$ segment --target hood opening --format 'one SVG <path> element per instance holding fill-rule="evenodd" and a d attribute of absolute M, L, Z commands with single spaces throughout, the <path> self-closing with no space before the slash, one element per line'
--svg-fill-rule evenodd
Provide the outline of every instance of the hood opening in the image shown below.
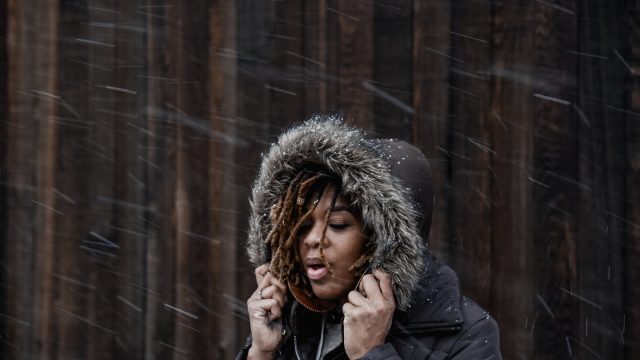
<path fill-rule="evenodd" d="M 343 119 L 337 115 L 318 115 L 284 132 L 263 157 L 260 170 L 252 190 L 250 228 L 247 248 L 251 261 L 257 266 L 271 261 L 273 256 L 271 247 L 265 240 L 272 229 L 271 210 L 297 173 L 304 168 L 323 170 L 335 175 L 339 182 L 344 197 L 359 211 L 365 229 L 371 233 L 369 240 L 373 247 L 370 263 L 371 270 L 380 269 L 391 275 L 398 309 L 407 309 L 411 302 L 411 297 L 425 269 L 423 256 L 426 252 L 426 243 L 420 232 L 429 227 L 433 202 L 431 175 L 427 160 L 418 149 L 404 142 L 369 139 L 364 132 L 344 124 Z"/>

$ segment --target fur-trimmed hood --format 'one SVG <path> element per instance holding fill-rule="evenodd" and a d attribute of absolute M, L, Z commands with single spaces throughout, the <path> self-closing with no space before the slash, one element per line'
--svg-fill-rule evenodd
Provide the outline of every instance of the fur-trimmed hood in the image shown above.
<path fill-rule="evenodd" d="M 371 262 L 372 269 L 381 269 L 392 276 L 398 309 L 405 310 L 410 307 L 413 293 L 425 271 L 426 240 L 420 235 L 428 233 L 433 203 L 431 176 L 427 161 L 423 154 L 413 146 L 403 142 L 367 138 L 364 132 L 344 124 L 341 115 L 318 115 L 283 133 L 263 157 L 260 169 L 252 190 L 250 226 L 247 249 L 251 262 L 256 266 L 269 262 L 269 252 L 264 241 L 271 228 L 270 209 L 301 167 L 310 163 L 321 165 L 341 179 L 343 192 L 362 213 L 363 224 L 372 234 L 370 240 L 375 243 L 375 250 Z"/>

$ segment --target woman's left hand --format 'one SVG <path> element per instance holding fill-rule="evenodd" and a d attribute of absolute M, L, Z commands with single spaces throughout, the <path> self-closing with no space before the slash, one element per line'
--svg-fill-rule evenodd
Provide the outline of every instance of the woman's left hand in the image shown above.
<path fill-rule="evenodd" d="M 348 301 L 343 305 L 344 323 L 344 344 L 347 355 L 351 359 L 361 358 L 373 348 L 384 343 L 391 326 L 395 305 L 393 290 L 390 275 L 376 269 L 372 274 L 363 275 L 360 288 L 364 295 L 356 291 L 351 291 L 348 295 Z"/>

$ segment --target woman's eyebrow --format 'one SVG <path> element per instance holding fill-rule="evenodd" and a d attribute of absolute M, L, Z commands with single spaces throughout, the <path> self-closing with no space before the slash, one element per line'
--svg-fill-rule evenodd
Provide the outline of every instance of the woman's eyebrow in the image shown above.
<path fill-rule="evenodd" d="M 351 208 L 350 207 L 341 205 L 342 206 L 336 206 L 331 209 L 331 212 L 334 212 L 345 211 L 353 214 L 353 212 Z"/>

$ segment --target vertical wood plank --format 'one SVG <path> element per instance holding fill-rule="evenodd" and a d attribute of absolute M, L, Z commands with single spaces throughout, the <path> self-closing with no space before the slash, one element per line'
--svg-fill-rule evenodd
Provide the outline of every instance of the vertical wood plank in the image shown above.
<path fill-rule="evenodd" d="M 624 153 L 624 126 L 624 112 L 609 110 L 607 105 L 622 109 L 625 105 L 625 93 L 623 85 L 627 77 L 628 69 L 621 64 L 615 53 L 625 48 L 625 33 L 619 20 L 624 14 L 623 1 L 614 1 L 606 3 L 588 1 L 580 4 L 578 68 L 579 103 L 573 105 L 579 116 L 579 169 L 580 187 L 578 229 L 578 266 L 580 294 L 594 304 L 580 302 L 580 321 L 579 344 L 586 344 L 592 352 L 602 358 L 623 359 L 623 351 L 621 331 L 624 315 L 623 301 L 624 251 L 623 242 L 624 236 L 622 218 L 624 211 L 624 162 L 620 155 Z"/>
<path fill-rule="evenodd" d="M 115 166 L 114 149 L 115 140 L 114 125 L 115 109 L 113 108 L 115 92 L 104 86 L 112 86 L 116 67 L 114 58 L 115 40 L 114 28 L 89 26 L 86 38 L 80 40 L 87 55 L 87 115 L 90 120 L 88 134 L 84 137 L 76 140 L 77 151 L 84 151 L 89 157 L 87 175 L 92 185 L 86 189 L 89 205 L 87 220 L 89 227 L 88 232 L 84 234 L 86 241 L 101 242 L 101 238 L 112 242 L 116 242 L 116 233 L 112 227 L 116 204 L 113 190 L 114 182 L 113 166 Z M 119 254 L 117 250 L 102 247 L 96 244 L 81 244 L 83 253 L 89 264 L 87 271 L 88 283 L 95 291 L 87 302 L 86 314 L 65 313 L 69 320 L 81 322 L 82 316 L 86 316 L 86 329 L 89 339 L 86 352 L 89 358 L 98 358 L 115 351 L 115 339 L 117 332 L 111 306 L 116 301 L 115 296 L 117 289 L 113 272 L 113 266 Z M 101 0 L 92 0 L 87 3 L 89 22 L 108 24 L 115 24 L 117 9 L 113 3 Z"/>
<path fill-rule="evenodd" d="M 324 8 L 318 12 L 318 16 L 323 19 L 324 29 L 323 33 L 324 41 L 324 58 L 326 74 L 326 81 L 323 85 L 325 90 L 325 100 L 327 105 L 327 109 L 331 111 L 344 111 L 344 107 L 341 105 L 342 83 L 340 80 L 341 60 L 340 49 L 339 44 L 341 40 L 341 32 L 339 20 L 335 10 L 339 9 L 341 0 L 323 0 L 318 4 Z"/>
<path fill-rule="evenodd" d="M 175 339 L 172 344 L 175 358 L 200 354 L 208 356 L 207 338 L 202 334 L 206 328 L 206 309 L 200 305 L 207 295 L 207 288 L 200 285 L 206 283 L 208 269 L 206 265 L 211 251 L 210 230 L 210 207 L 208 203 L 210 186 L 209 151 L 210 143 L 217 138 L 212 131 L 209 116 L 208 78 L 202 76 L 209 72 L 209 14 L 207 1 L 198 1 L 187 4 L 180 2 L 174 3 L 171 12 L 173 16 L 177 16 L 172 34 L 175 38 L 177 52 L 173 54 L 176 79 L 173 97 L 168 100 L 176 110 L 176 153 L 175 216 L 174 240 L 176 244 L 175 260 L 176 264 L 175 303 L 167 307 L 175 313 Z"/>
<path fill-rule="evenodd" d="M 245 301 L 256 288 L 255 276 L 252 267 L 249 263 L 245 248 L 248 225 L 250 187 L 258 171 L 261 152 L 265 151 L 270 139 L 267 111 L 269 91 L 264 85 L 269 83 L 265 75 L 269 66 L 270 47 L 269 40 L 271 36 L 269 18 L 270 4 L 266 2 L 256 2 L 249 0 L 236 1 L 237 24 L 250 23 L 254 26 L 238 26 L 236 31 L 238 59 L 236 65 L 237 69 L 236 86 L 237 91 L 236 106 L 236 130 L 247 143 L 235 155 L 238 198 L 238 211 L 235 224 L 238 230 L 236 255 L 238 260 L 235 270 L 237 274 L 238 288 L 238 295 L 228 300 L 233 308 L 231 315 L 238 325 L 235 350 L 240 349 L 249 334 L 249 325 Z"/>
<path fill-rule="evenodd" d="M 8 6 L 8 2 L 3 2 L 0 8 L 0 23 L 4 24 L 0 28 L 0 70 L 0 84 L 4 84 L 0 88 L 0 108 L 7 109 L 0 113 L 0 238 L 4 245 L 0 247 L 0 270 L 0 290 L 0 312 L 6 316 L 0 316 L 0 333 L 4 334 L 5 340 L 0 342 L 0 352 L 11 355 L 12 347 L 5 337 L 9 334 L 12 325 L 10 319 L 8 318 L 9 300 L 5 294 L 8 290 L 10 273 L 9 275 L 8 267 L 10 259 L 8 257 L 8 249 L 10 245 L 6 244 L 8 237 L 8 205 L 9 199 L 8 197 L 10 185 L 8 181 L 7 170 L 7 159 L 9 123 L 8 110 L 9 108 L 8 97 L 8 57 L 7 51 L 9 47 L 7 32 L 9 22 Z"/>
<path fill-rule="evenodd" d="M 113 87 L 119 90 L 114 92 L 112 108 L 116 112 L 113 119 L 114 137 L 113 197 L 118 205 L 114 209 L 112 228 L 114 232 L 114 238 L 119 245 L 117 261 L 114 265 L 113 273 L 116 290 L 110 297 L 114 327 L 118 334 L 115 343 L 114 356 L 119 358 L 132 357 L 142 358 L 144 351 L 144 323 L 145 277 L 147 237 L 144 215 L 145 204 L 147 197 L 144 170 L 148 163 L 140 146 L 147 134 L 143 117 L 146 87 L 144 75 L 145 60 L 144 53 L 144 18 L 138 9 L 144 9 L 145 2 L 141 0 L 133 1 L 127 0 L 115 3 L 114 59 L 115 63 L 114 76 L 111 80 Z"/>
<path fill-rule="evenodd" d="M 374 9 L 373 42 L 373 75 L 372 79 L 363 84 L 364 90 L 369 91 L 373 94 L 373 113 L 376 132 L 387 138 L 396 138 L 406 140 L 411 140 L 411 119 L 414 112 L 412 107 L 413 63 L 412 54 L 413 12 L 412 3 L 405 0 L 386 0 L 376 2 Z"/>
<path fill-rule="evenodd" d="M 531 260 L 532 246 L 531 198 L 532 184 L 527 173 L 532 166 L 533 150 L 533 118 L 532 113 L 533 103 L 531 83 L 534 65 L 530 55 L 533 51 L 533 35 L 529 30 L 533 23 L 533 9 L 527 7 L 527 2 L 515 2 L 498 1 L 494 4 L 493 17 L 493 28 L 491 40 L 494 51 L 492 64 L 487 70 L 491 84 L 491 106 L 489 116 L 491 126 L 493 155 L 490 167 L 494 175 L 491 192 L 492 215 L 491 224 L 493 244 L 491 270 L 491 303 L 488 309 L 498 322 L 501 330 L 501 348 L 505 357 L 531 358 L 533 354 L 531 333 L 535 325 L 534 309 L 535 289 L 532 281 L 534 265 Z"/>
<path fill-rule="evenodd" d="M 431 2 L 415 1 L 414 5 L 413 34 L 413 101 L 412 142 L 424 151 L 432 168 L 436 201 L 433 212 L 433 218 L 429 235 L 429 245 L 435 254 L 447 262 L 450 262 L 449 235 L 450 188 L 449 183 L 450 166 L 448 133 L 449 127 L 449 83 L 450 17 L 451 5 L 449 1 L 439 2 Z"/>
<path fill-rule="evenodd" d="M 87 235 L 92 231 L 90 211 L 92 203 L 86 184 L 94 182 L 89 171 L 91 160 L 82 144 L 89 135 L 90 126 L 84 120 L 88 118 L 87 95 L 87 80 L 89 73 L 86 45 L 75 39 L 87 39 L 88 9 L 84 7 L 62 3 L 60 10 L 58 44 L 63 51 L 59 51 L 59 84 L 58 95 L 62 104 L 56 118 L 59 139 L 56 151 L 55 199 L 57 208 L 64 216 L 57 217 L 55 223 L 56 253 L 47 256 L 56 256 L 54 277 L 57 281 L 55 303 L 53 311 L 57 316 L 55 324 L 57 351 L 46 355 L 52 358 L 87 358 L 87 343 L 91 341 L 89 335 L 90 325 L 78 319 L 87 319 L 87 304 L 92 296 L 96 296 L 99 290 L 91 284 L 90 274 L 93 265 L 87 255 L 88 251 L 83 248 L 88 240 Z"/>
<path fill-rule="evenodd" d="M 148 136 L 145 154 L 149 162 L 146 172 L 148 195 L 146 217 L 148 238 L 147 257 L 145 348 L 145 359 L 173 359 L 175 344 L 175 313 L 169 310 L 165 304 L 175 304 L 176 261 L 175 214 L 176 154 L 177 150 L 176 131 L 177 127 L 175 119 L 179 116 L 175 102 L 175 84 L 178 80 L 175 61 L 169 49 L 178 49 L 175 35 L 177 21 L 173 2 L 167 1 L 159 4 L 148 0 L 143 11 L 147 24 L 147 70 L 148 82 L 146 102 L 147 106 L 146 117 Z"/>
<path fill-rule="evenodd" d="M 53 308 L 55 280 L 53 276 L 55 269 L 55 220 L 57 215 L 62 215 L 56 208 L 53 189 L 55 185 L 55 151 L 57 144 L 57 127 L 55 121 L 57 106 L 54 96 L 46 95 L 44 99 L 35 102 L 34 115 L 39 126 L 39 133 L 37 137 L 36 170 L 36 190 L 39 206 L 36 210 L 34 215 L 39 224 L 35 230 L 35 237 L 37 244 L 34 262 L 38 271 L 34 279 L 34 311 L 35 337 L 36 341 L 34 350 L 37 357 L 45 357 L 49 354 L 55 352 L 55 335 L 53 331 L 56 318 Z M 34 69 L 43 69 L 46 76 L 36 76 L 32 85 L 35 89 L 40 89 L 49 94 L 56 94 L 58 89 L 57 79 L 58 71 L 58 48 L 57 44 L 58 36 L 58 11 L 59 3 L 55 1 L 47 3 L 45 8 L 40 7 L 33 20 L 42 26 L 41 31 L 37 33 L 34 42 L 36 53 L 34 63 Z"/>
<path fill-rule="evenodd" d="M 346 118 L 353 124 L 365 129 L 373 129 L 373 97 L 370 91 L 364 88 L 363 83 L 373 78 L 373 27 L 374 15 L 373 4 L 368 2 L 357 2 L 341 0 L 334 2 L 328 1 L 326 16 L 329 22 L 337 21 L 338 29 L 336 41 L 333 46 L 336 46 L 337 58 L 337 80 L 336 84 L 340 89 L 335 100 L 338 108 L 344 112 Z"/>
<path fill-rule="evenodd" d="M 186 21 L 189 10 L 188 5 L 174 0 L 168 12 L 173 20 L 173 24 L 168 24 L 170 28 L 170 35 L 176 51 L 171 54 L 175 82 L 172 86 L 172 92 L 168 100 L 167 106 L 174 111 L 173 118 L 175 125 L 176 146 L 175 151 L 175 167 L 176 177 L 173 190 L 174 194 L 173 215 L 173 241 L 175 241 L 175 281 L 173 290 L 175 295 L 174 303 L 164 304 L 164 310 L 173 312 L 175 337 L 167 343 L 168 347 L 173 353 L 173 358 L 178 359 L 182 354 L 189 355 L 193 345 L 189 330 L 184 328 L 181 323 L 181 317 L 176 309 L 193 315 L 193 310 L 188 308 L 189 272 L 189 251 L 191 247 L 188 234 L 191 230 L 191 221 L 192 209 L 188 192 L 189 180 L 186 176 L 189 169 L 190 145 L 189 138 L 191 134 L 185 120 L 195 115 L 192 108 L 193 104 L 188 98 L 186 91 L 188 79 L 188 58 L 189 44 L 185 42 L 190 24 Z M 208 194 L 204 192 L 200 196 Z"/>
<path fill-rule="evenodd" d="M 640 349 L 640 345 L 637 340 L 640 336 L 640 293 L 640 189 L 638 185 L 640 181 L 640 128 L 638 124 L 640 116 L 640 20 L 637 16 L 640 12 L 640 4 L 636 2 L 627 2 L 626 15 L 629 34 L 628 39 L 628 64 L 624 64 L 629 72 L 628 91 L 628 108 L 630 112 L 625 115 L 625 137 L 626 157 L 625 172 L 626 176 L 625 227 L 625 250 L 624 254 L 625 268 L 625 287 L 624 294 L 625 298 L 624 323 L 623 333 L 625 342 L 624 354 L 626 359 L 633 359 Z M 625 52 L 621 52 L 621 63 L 625 58 Z"/>
<path fill-rule="evenodd" d="M 268 74 L 268 82 L 264 86 L 269 89 L 268 108 L 269 122 L 275 137 L 290 124 L 301 121 L 303 117 L 302 107 L 304 102 L 303 83 L 302 79 L 304 75 L 303 67 L 306 60 L 301 57 L 303 49 L 304 23 L 303 2 L 298 0 L 291 0 L 280 2 L 271 2 L 270 56 Z"/>
<path fill-rule="evenodd" d="M 578 117 L 569 103 L 576 102 L 576 56 L 567 50 L 577 45 L 576 2 L 564 3 L 563 10 L 538 2 L 535 7 L 535 33 L 534 40 L 537 84 L 534 88 L 533 110 L 534 116 L 533 202 L 534 219 L 533 230 L 533 242 L 535 246 L 536 285 L 540 294 L 555 317 L 540 316 L 535 320 L 535 358 L 556 358 L 558 354 L 579 356 L 585 350 L 571 339 L 577 339 L 580 324 L 577 264 L 577 203 L 579 198 L 577 157 L 578 153 L 577 125 Z"/>
<path fill-rule="evenodd" d="M 18 319 L 18 327 L 15 332 L 9 332 L 8 341 L 12 344 L 13 356 L 43 357 L 55 350 L 55 335 L 53 331 L 56 317 L 53 308 L 55 279 L 53 275 L 55 266 L 53 254 L 55 250 L 54 221 L 61 213 L 57 210 L 53 193 L 55 168 L 55 149 L 57 141 L 57 130 L 55 119 L 57 108 L 57 80 L 58 2 L 41 3 L 17 2 L 10 1 L 7 8 L 11 18 L 7 27 L 9 80 L 8 110 L 10 125 L 8 132 L 8 182 L 16 187 L 9 193 L 17 199 L 15 204 L 16 214 L 8 218 L 11 228 L 7 230 L 9 238 L 25 239 L 21 244 L 16 244 L 6 252 L 11 262 L 8 267 L 17 272 L 9 278 L 9 299 L 8 311 L 12 319 Z M 22 286 L 26 280 L 30 285 Z"/>
<path fill-rule="evenodd" d="M 245 141 L 236 130 L 236 57 L 228 55 L 236 53 L 236 11 L 234 2 L 229 0 L 220 0 L 209 6 L 210 21 L 209 28 L 210 45 L 209 62 L 209 115 L 212 134 L 209 150 L 209 199 L 208 199 L 210 231 L 210 260 L 207 267 L 207 285 L 202 302 L 208 305 L 208 310 L 205 314 L 207 321 L 206 333 L 207 345 L 206 354 L 215 358 L 232 358 L 239 348 L 237 330 L 238 326 L 234 315 L 233 300 L 238 295 L 237 286 L 237 249 L 243 247 L 235 241 L 240 238 L 236 226 L 236 216 L 238 216 L 238 192 L 236 182 L 237 166 L 235 162 L 237 152 L 242 152 L 242 145 Z"/>
<path fill-rule="evenodd" d="M 24 47 L 29 40 L 22 28 L 24 13 L 21 7 L 31 5 L 26 2 L 7 1 L 7 97 L 6 154 L 5 160 L 6 172 L 4 176 L 7 182 L 7 209 L 12 209 L 7 215 L 7 239 L 21 239 L 21 243 L 11 242 L 6 249 L 6 267 L 13 270 L 7 272 L 7 327 L 5 343 L 11 357 L 16 358 L 22 353 L 27 359 L 33 356 L 31 349 L 33 322 L 33 286 L 32 282 L 34 271 L 32 265 L 35 242 L 33 233 L 32 216 L 33 201 L 36 200 L 33 165 L 32 160 L 25 164 L 23 159 L 34 159 L 32 143 L 35 130 L 32 117 L 23 118 L 23 114 L 30 108 L 30 98 L 20 93 L 20 89 L 24 89 L 29 73 L 26 69 L 32 68 L 32 57 L 26 56 Z"/>
<path fill-rule="evenodd" d="M 303 38 L 304 64 L 303 62 L 304 74 L 302 80 L 304 83 L 304 104 L 303 109 L 305 118 L 318 111 L 328 111 L 327 98 L 327 83 L 333 81 L 330 78 L 330 72 L 327 72 L 327 52 L 328 48 L 327 35 L 327 7 L 326 0 L 320 0 L 312 2 L 303 2 L 304 15 Z"/>
<path fill-rule="evenodd" d="M 490 166 L 491 158 L 495 151 L 491 148 L 492 142 L 488 83 L 482 73 L 490 65 L 491 53 L 489 45 L 491 32 L 491 5 L 483 2 L 456 3 L 452 6 L 451 41 L 451 71 L 450 102 L 452 119 L 450 133 L 451 140 L 452 224 L 452 254 L 453 264 L 460 277 L 462 289 L 475 300 L 483 306 L 489 305 L 491 284 L 490 279 L 492 228 L 486 225 L 491 222 L 491 192 L 492 174 Z"/>

